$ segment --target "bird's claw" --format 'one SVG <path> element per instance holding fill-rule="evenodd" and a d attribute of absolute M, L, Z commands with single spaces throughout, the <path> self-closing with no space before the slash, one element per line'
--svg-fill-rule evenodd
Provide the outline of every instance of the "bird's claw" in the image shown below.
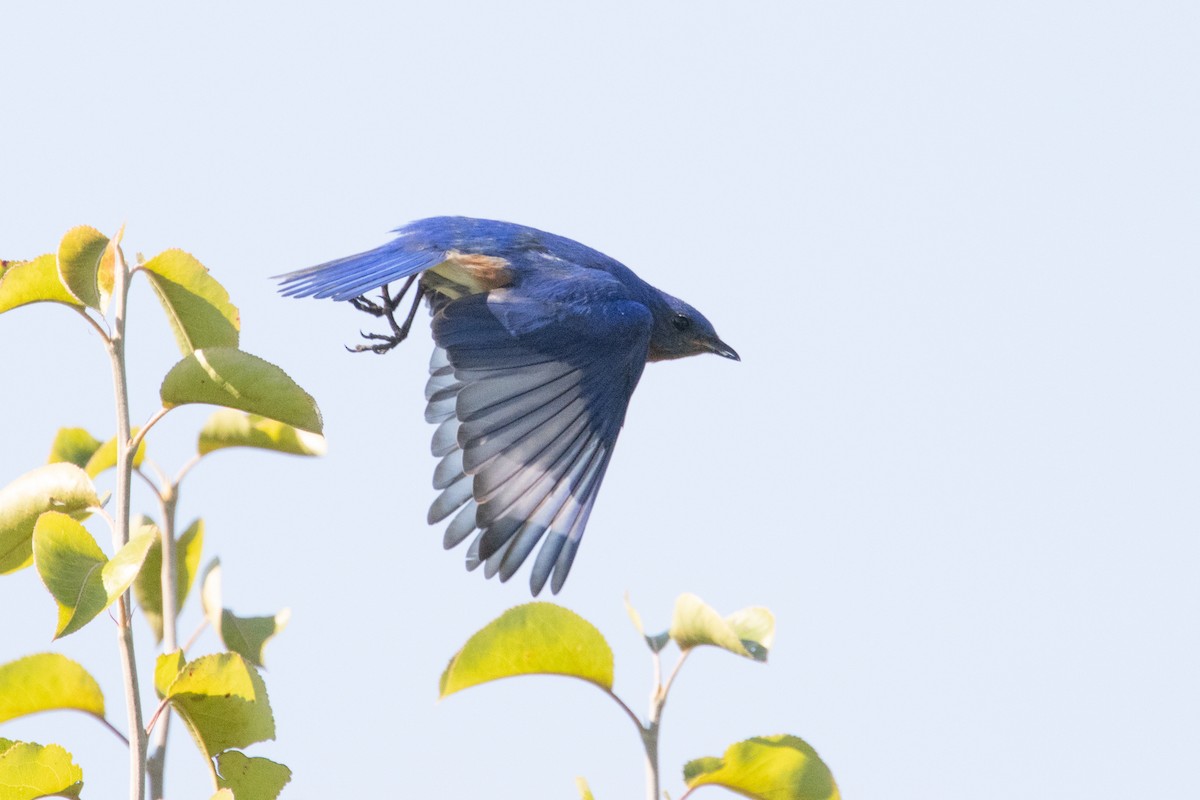
<path fill-rule="evenodd" d="M 369 333 L 360 331 L 360 335 L 365 339 L 372 340 L 378 340 L 379 344 L 359 344 L 353 347 L 345 346 L 349 352 L 373 352 L 377 354 L 382 354 L 388 352 L 402 342 L 407 334 L 407 330 L 403 334 L 391 335 Z"/>
<path fill-rule="evenodd" d="M 383 317 L 387 312 L 385 307 L 372 301 L 364 295 L 352 299 L 349 301 L 354 308 L 358 310 L 372 315 L 376 317 Z"/>
<path fill-rule="evenodd" d="M 350 352 L 373 352 L 377 354 L 386 353 L 398 345 L 407 337 L 418 306 L 425 293 L 424 285 L 419 285 L 412 307 L 403 323 L 399 323 L 395 318 L 395 313 L 405 295 L 418 276 L 413 275 L 408 278 L 398 295 L 393 298 L 388 285 L 384 285 L 381 289 L 380 303 L 369 299 L 365 295 L 353 298 L 349 301 L 354 308 L 375 317 L 386 317 L 392 330 L 392 334 L 380 334 L 360 332 L 361 337 L 370 340 L 377 340 L 378 344 L 360 344 L 353 347 L 345 347 Z"/>

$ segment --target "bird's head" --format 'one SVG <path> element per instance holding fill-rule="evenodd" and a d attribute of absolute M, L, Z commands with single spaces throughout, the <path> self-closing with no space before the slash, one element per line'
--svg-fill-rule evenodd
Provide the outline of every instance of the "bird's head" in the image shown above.
<path fill-rule="evenodd" d="M 649 348 L 648 360 L 654 361 L 675 359 L 705 353 L 712 353 L 735 360 L 740 361 L 739 355 L 718 337 L 711 323 L 698 311 L 683 301 L 661 292 L 662 303 L 654 308 L 654 323 Z"/>

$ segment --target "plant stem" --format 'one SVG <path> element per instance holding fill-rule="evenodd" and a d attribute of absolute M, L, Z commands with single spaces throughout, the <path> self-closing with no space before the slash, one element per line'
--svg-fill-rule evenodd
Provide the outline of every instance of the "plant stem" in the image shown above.
<path fill-rule="evenodd" d="M 670 689 L 690 651 L 685 649 L 681 654 L 665 683 L 661 683 L 661 664 L 658 652 L 654 653 L 654 684 L 650 698 L 648 722 L 640 726 L 646 760 L 647 800 L 661 800 L 659 770 L 658 747 L 662 716 Z"/>
<path fill-rule="evenodd" d="M 133 450 L 132 446 L 125 353 L 125 319 L 129 272 L 118 246 L 114 263 L 114 282 L 112 298 L 114 313 L 113 331 L 106 344 L 112 364 L 117 422 L 117 453 L 114 527 L 113 531 L 114 553 L 127 543 L 129 537 Z M 118 600 L 117 609 L 118 640 L 125 688 L 130 748 L 130 796 L 132 800 L 144 800 L 147 738 L 143 726 L 132 630 L 130 623 L 130 594 L 127 590 Z"/>
<path fill-rule="evenodd" d="M 161 539 L 161 593 L 162 645 L 164 654 L 177 650 L 177 574 L 175 552 L 175 521 L 178 496 L 178 485 L 165 484 L 159 492 L 160 507 L 162 516 Z M 154 733 L 154 749 L 148 760 L 147 765 L 152 800 L 162 800 L 165 796 L 165 761 L 170 719 L 170 707 L 161 708 L 162 718 Z"/>
<path fill-rule="evenodd" d="M 661 797 L 660 792 L 658 761 L 658 724 L 652 722 L 642 728 L 642 739 L 645 752 L 646 783 L 647 789 L 647 800 L 657 800 Z"/>

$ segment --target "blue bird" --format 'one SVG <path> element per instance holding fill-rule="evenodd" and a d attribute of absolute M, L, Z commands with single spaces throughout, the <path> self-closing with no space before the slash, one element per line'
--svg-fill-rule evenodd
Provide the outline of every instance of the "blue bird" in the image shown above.
<path fill-rule="evenodd" d="M 280 276 L 282 295 L 350 301 L 357 309 L 388 320 L 392 334 L 362 334 L 371 342 L 352 349 L 385 353 L 405 338 L 422 298 L 429 300 L 435 349 L 426 390 L 426 420 L 437 425 L 431 449 L 439 460 L 432 483 L 440 493 L 427 514 L 431 525 L 455 515 L 444 533 L 446 550 L 476 533 L 466 557 L 468 570 L 484 565 L 485 576 L 509 580 L 542 540 L 529 581 L 535 597 L 548 581 L 557 594 L 567 578 L 634 391 L 646 363 L 711 352 L 738 361 L 740 356 L 719 338 L 708 320 L 688 304 L 649 285 L 620 262 L 570 239 L 513 223 L 461 217 L 437 217 L 417 221 L 396 230 L 396 239 L 375 249 Z M 415 280 L 415 298 L 403 324 L 394 319 L 400 302 Z M 406 280 L 398 295 L 392 296 L 388 283 Z M 381 302 L 367 300 L 366 292 L 382 289 Z"/>

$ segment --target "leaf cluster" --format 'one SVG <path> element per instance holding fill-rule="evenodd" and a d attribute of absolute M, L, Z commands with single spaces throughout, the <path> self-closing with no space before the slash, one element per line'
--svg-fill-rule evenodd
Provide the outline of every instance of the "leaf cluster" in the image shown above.
<path fill-rule="evenodd" d="M 156 726 L 159 746 L 149 778 L 161 784 L 168 717 L 173 713 L 183 721 L 209 767 L 218 796 L 240 800 L 273 800 L 291 777 L 288 767 L 241 751 L 275 736 L 275 723 L 261 670 L 265 644 L 287 624 L 288 610 L 267 616 L 239 616 L 222 604 L 220 560 L 214 558 L 201 575 L 199 568 L 205 541 L 205 522 L 197 518 L 176 536 L 176 506 L 182 480 L 202 459 L 222 449 L 248 447 L 301 456 L 323 455 L 322 420 L 315 401 L 279 367 L 239 349 L 240 315 L 226 291 L 197 259 L 182 250 L 167 250 L 130 270 L 121 249 L 122 231 L 112 238 L 83 225 L 64 234 L 57 251 L 22 262 L 0 262 L 0 313 L 33 303 L 57 303 L 80 315 L 102 339 L 111 357 L 118 392 L 116 436 L 103 441 L 82 428 L 62 427 L 54 438 L 47 463 L 0 487 L 0 576 L 33 566 L 58 610 L 53 639 L 73 634 L 112 608 L 119 628 L 127 628 L 133 598 L 163 651 L 154 664 L 153 677 L 159 704 L 148 722 L 122 734 L 106 717 L 105 699 L 96 681 L 83 666 L 57 653 L 39 653 L 0 665 L 0 723 L 44 711 L 73 710 L 93 717 L 127 742 L 144 775 L 147 739 Z M 138 429 L 128 425 L 124 324 L 129 281 L 144 276 L 157 297 L 182 357 L 160 381 L 161 408 Z M 0 798 L 16 800 L 54 795 L 78 797 L 83 785 L 83 774 L 62 746 L 0 739 Z M 195 456 L 172 477 L 147 456 L 147 434 L 172 408 L 197 403 L 220 406 L 199 431 Z M 186 645 L 178 642 L 174 626 L 192 588 L 199 583 L 205 622 Z M 138 475 L 152 490 L 159 520 L 128 514 L 129 477 Z M 185 655 L 207 624 L 216 633 L 225 651 L 190 658 Z M 100 494 L 95 481 L 116 468 L 116 515 L 110 514 L 110 493 Z M 107 553 L 85 524 L 99 519 L 111 529 L 113 546 Z M 136 673 L 127 676 L 126 690 L 136 708 Z M 132 657 L 132 637 L 121 642 Z"/>
<path fill-rule="evenodd" d="M 597 687 L 620 706 L 636 725 L 644 745 L 653 781 L 648 797 L 658 797 L 658 730 L 669 691 L 686 657 L 698 647 L 713 647 L 764 663 L 774 640 L 775 620 L 769 609 L 754 606 L 723 616 L 692 593 L 678 597 L 668 630 L 647 636 L 640 613 L 626 600 L 627 612 L 652 653 L 655 677 L 648 716 L 642 720 L 613 690 L 614 657 L 604 636 L 589 622 L 566 608 L 547 602 L 533 602 L 512 608 L 474 634 L 451 659 L 438 686 L 442 697 L 494 680 L 527 675 L 555 675 L 575 678 Z M 721 757 L 703 757 L 688 762 L 683 769 L 685 797 L 703 785 L 716 785 L 758 800 L 837 800 L 840 796 L 830 770 L 807 743 L 794 735 L 757 736 L 731 745 Z M 681 653 L 665 683 L 661 679 L 660 654 L 672 643 Z M 592 800 L 593 795 L 585 780 L 577 779 L 581 800 Z"/>

